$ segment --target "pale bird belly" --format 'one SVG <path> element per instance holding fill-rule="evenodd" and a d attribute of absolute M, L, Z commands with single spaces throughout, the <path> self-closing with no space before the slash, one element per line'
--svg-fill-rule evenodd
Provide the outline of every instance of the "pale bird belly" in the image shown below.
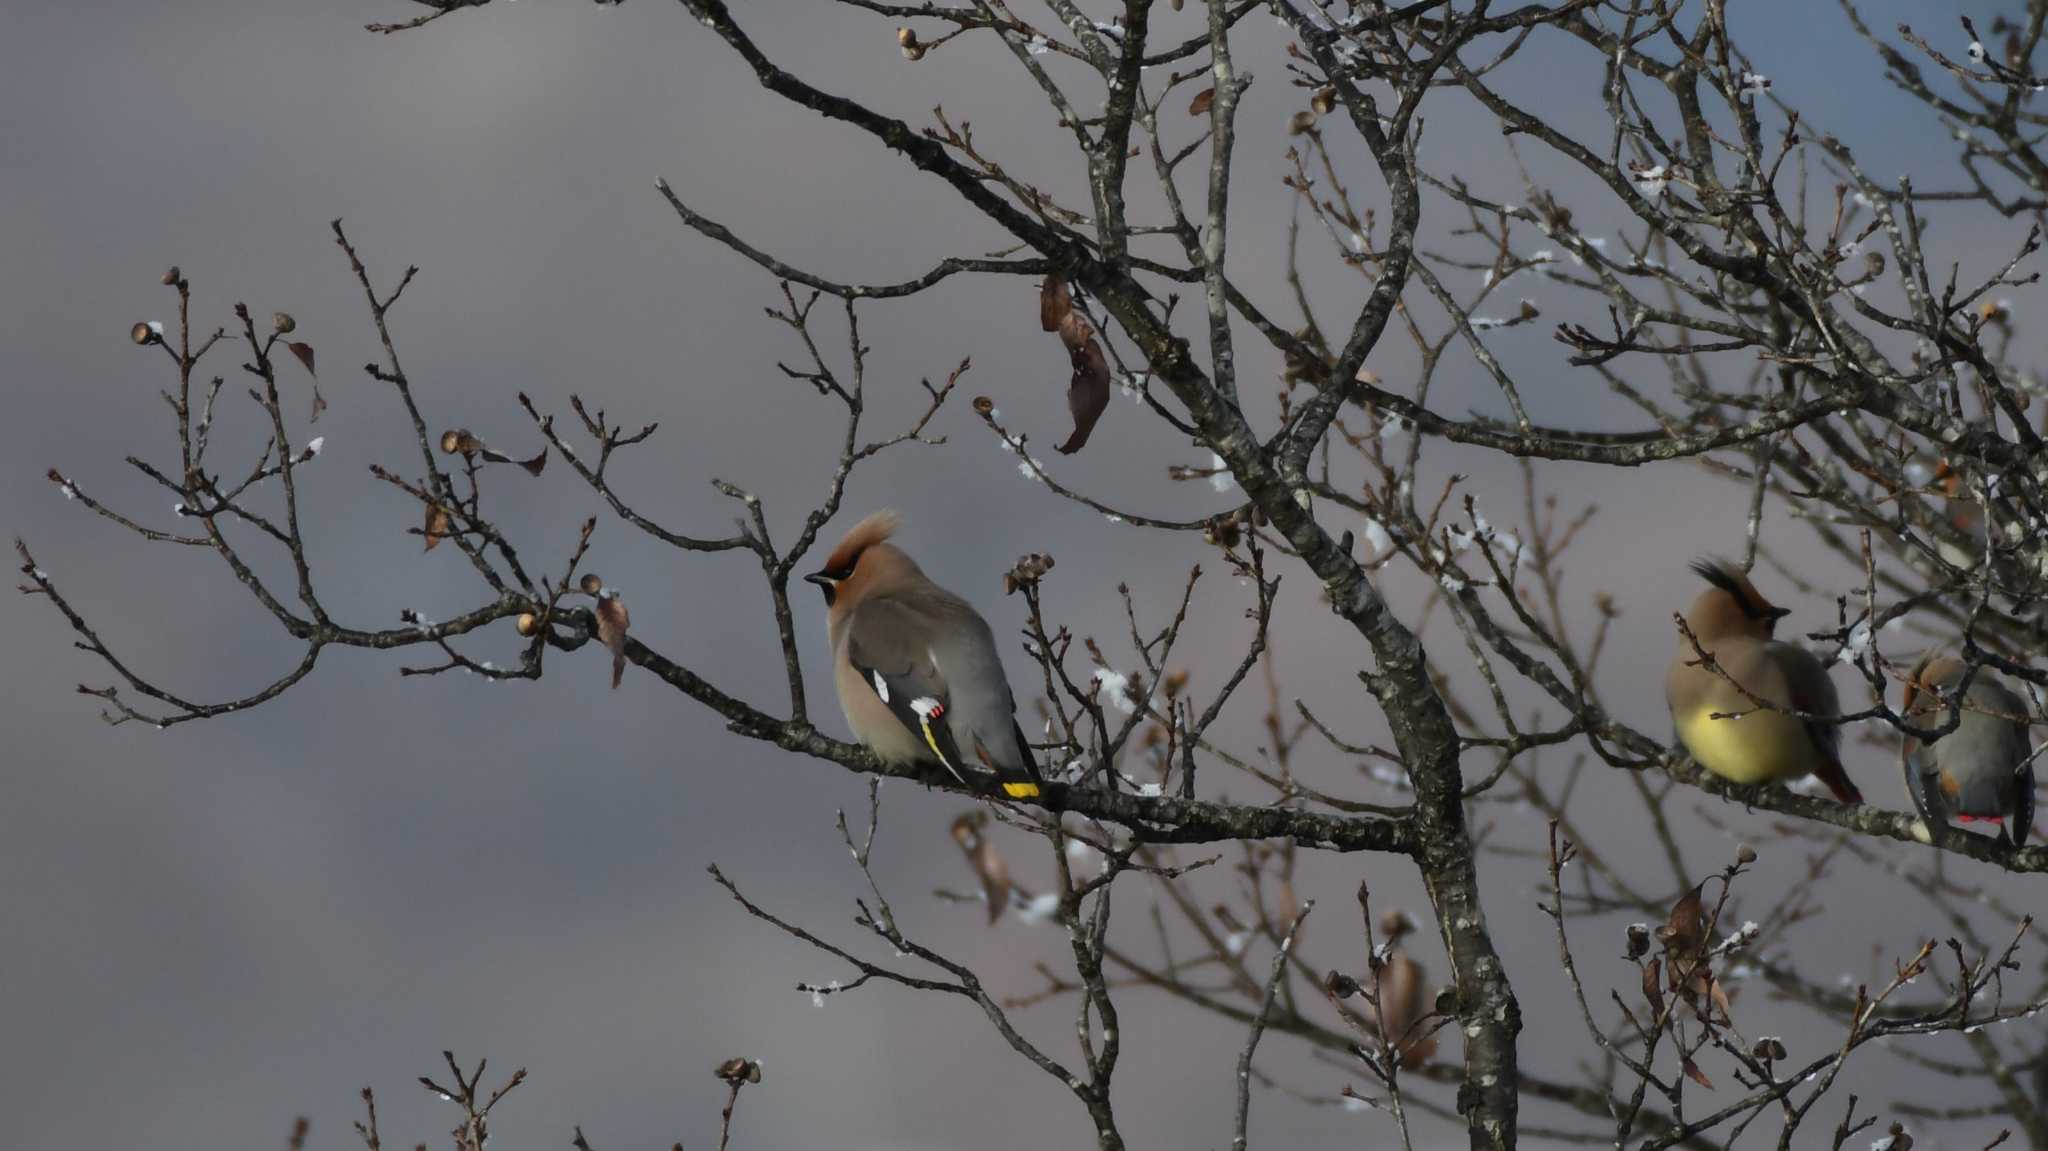
<path fill-rule="evenodd" d="M 1778 713 L 1758 711 L 1737 718 L 1711 719 L 1711 711 L 1705 709 L 1676 723 L 1680 739 L 1698 762 L 1711 773 L 1738 784 L 1750 784 L 1802 775 L 1811 769 L 1811 750 L 1806 732 L 1798 720 Z"/>
<path fill-rule="evenodd" d="M 922 739 L 903 724 L 843 660 L 838 673 L 842 710 L 856 739 L 885 761 L 902 764 L 932 757 Z"/>
<path fill-rule="evenodd" d="M 922 740 L 890 715 L 886 723 L 878 721 L 867 724 L 855 724 L 857 737 L 883 760 L 896 763 L 907 763 L 932 757 Z"/>

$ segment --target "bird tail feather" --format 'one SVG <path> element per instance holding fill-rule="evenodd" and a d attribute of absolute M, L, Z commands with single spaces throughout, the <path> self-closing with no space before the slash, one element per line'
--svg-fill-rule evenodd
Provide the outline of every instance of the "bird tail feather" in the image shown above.
<path fill-rule="evenodd" d="M 1860 792 L 1839 762 L 1830 758 L 1824 761 L 1822 766 L 1815 771 L 1816 776 L 1825 784 L 1837 800 L 1845 804 L 1860 804 L 1864 801 Z"/>

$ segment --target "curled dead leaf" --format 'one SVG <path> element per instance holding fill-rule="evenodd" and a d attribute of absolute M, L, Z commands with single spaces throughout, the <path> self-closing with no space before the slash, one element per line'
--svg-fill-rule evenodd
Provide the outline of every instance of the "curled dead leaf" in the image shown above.
<path fill-rule="evenodd" d="M 600 586 L 596 594 L 598 601 L 596 611 L 598 637 L 612 652 L 612 686 L 615 690 L 620 684 L 626 662 L 625 645 L 630 619 L 622 598 L 616 590 Z"/>
<path fill-rule="evenodd" d="M 1068 391 L 1068 404 L 1075 427 L 1068 439 L 1056 447 L 1061 454 L 1071 454 L 1082 449 L 1109 402 L 1111 373 L 1105 354 L 1093 328 L 1074 306 L 1070 292 L 1063 278 L 1053 272 L 1041 284 L 1039 319 L 1043 330 L 1057 333 L 1069 353 L 1072 370 Z"/>
<path fill-rule="evenodd" d="M 448 509 L 439 503 L 434 503 L 427 506 L 423 531 L 425 542 L 424 551 L 431 551 L 445 538 L 450 534 L 451 518 Z"/>
<path fill-rule="evenodd" d="M 313 348 L 310 344 L 302 342 L 287 342 L 286 347 L 300 361 L 309 375 L 317 376 L 315 365 L 315 353 Z"/>
<path fill-rule="evenodd" d="M 1191 100 L 1188 107 L 1188 111 L 1191 116 L 1201 116 L 1209 113 L 1213 105 L 1215 93 L 1214 88 L 1208 88 L 1197 93 Z"/>
<path fill-rule="evenodd" d="M 995 923 L 1009 903 L 1012 885 L 1006 865 L 985 833 L 987 813 L 975 811 L 960 815 L 951 826 L 951 835 L 962 849 L 970 866 L 980 881 L 988 910 L 988 923 Z"/>
<path fill-rule="evenodd" d="M 536 456 L 526 460 L 512 459 L 508 458 L 508 462 L 514 463 L 533 476 L 539 476 L 544 469 L 548 458 L 548 449 L 544 446 Z"/>
<path fill-rule="evenodd" d="M 1283 878 L 1279 883 L 1275 901 L 1274 915 L 1278 928 L 1284 932 L 1293 928 L 1300 915 L 1300 904 L 1291 880 Z"/>
<path fill-rule="evenodd" d="M 1073 454 L 1084 446 L 1110 401 L 1111 373 L 1100 344 L 1091 336 L 1081 348 L 1070 352 L 1073 371 L 1068 390 L 1068 404 L 1074 423 L 1074 429 L 1066 441 L 1055 447 L 1062 454 Z"/>
<path fill-rule="evenodd" d="M 489 462 L 515 464 L 535 476 L 540 475 L 546 464 L 548 452 L 545 445 L 537 455 L 529 459 L 519 459 L 491 447 L 467 429 L 448 429 L 440 437 L 440 447 L 444 454 L 458 454 L 477 457 Z"/>
<path fill-rule="evenodd" d="M 1732 1005 L 1723 983 L 1709 971 L 1702 970 L 1702 975 L 1708 994 L 1708 998 L 1714 1008 L 1718 1010 L 1720 1019 L 1725 1022 L 1732 1020 Z"/>
<path fill-rule="evenodd" d="M 1049 273 L 1042 282 L 1040 300 L 1040 320 L 1042 329 L 1048 332 L 1057 331 L 1072 312 L 1071 295 L 1063 277 L 1056 273 Z"/>
<path fill-rule="evenodd" d="M 1380 1005 L 1377 1012 L 1380 1034 L 1389 1045 L 1395 1045 L 1402 1068 L 1412 1070 L 1419 1067 L 1434 1054 L 1437 1046 L 1434 1030 L 1416 1026 L 1428 1012 L 1428 999 L 1425 986 L 1426 975 L 1420 963 L 1401 952 L 1395 952 L 1379 976 Z"/>
<path fill-rule="evenodd" d="M 1701 885 L 1696 885 L 1674 904 L 1665 925 L 1658 929 L 1657 934 L 1668 954 L 1678 957 L 1690 957 L 1698 954 L 1704 947 L 1706 934 Z"/>

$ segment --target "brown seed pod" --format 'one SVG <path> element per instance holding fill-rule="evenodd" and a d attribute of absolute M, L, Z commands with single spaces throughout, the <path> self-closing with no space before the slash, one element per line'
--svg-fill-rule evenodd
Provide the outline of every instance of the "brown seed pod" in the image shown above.
<path fill-rule="evenodd" d="M 173 265 L 161 276 L 161 283 L 166 286 L 175 286 L 183 279 L 179 266 Z"/>
<path fill-rule="evenodd" d="M 522 636 L 530 637 L 538 631 L 539 625 L 539 617 L 533 613 L 529 612 L 520 614 L 516 619 L 515 624 L 518 633 Z"/>
<path fill-rule="evenodd" d="M 273 313 L 273 330 L 279 334 L 288 334 L 294 331 L 296 327 L 296 321 L 290 314 L 282 311 L 278 311 Z"/>
<path fill-rule="evenodd" d="M 145 346 L 159 342 L 161 338 L 154 326 L 147 322 L 137 322 L 131 329 L 131 339 L 137 346 Z"/>

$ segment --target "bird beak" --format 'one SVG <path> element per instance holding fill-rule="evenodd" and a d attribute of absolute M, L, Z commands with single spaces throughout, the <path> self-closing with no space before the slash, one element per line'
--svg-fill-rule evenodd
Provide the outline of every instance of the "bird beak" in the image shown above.
<path fill-rule="evenodd" d="M 823 571 L 808 574 L 803 577 L 804 582 L 811 583 L 825 589 L 829 590 L 835 586 L 836 581 Z"/>
<path fill-rule="evenodd" d="M 1773 607 L 1768 612 L 1766 618 L 1774 623 L 1779 620 L 1791 614 L 1790 609 L 1779 607 Z"/>

